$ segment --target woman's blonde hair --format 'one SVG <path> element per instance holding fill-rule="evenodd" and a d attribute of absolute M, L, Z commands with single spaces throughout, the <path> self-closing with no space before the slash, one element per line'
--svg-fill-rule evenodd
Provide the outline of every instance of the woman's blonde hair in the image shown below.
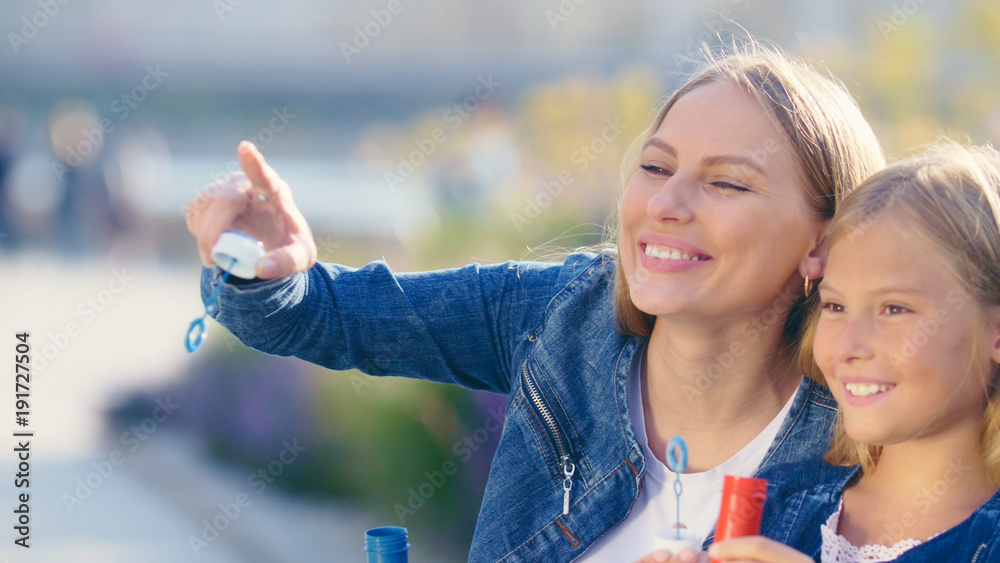
<path fill-rule="evenodd" d="M 659 128 L 667 114 L 679 99 L 696 88 L 713 83 L 727 82 L 739 85 L 756 98 L 787 141 L 800 172 L 802 187 L 815 214 L 824 219 L 832 218 L 844 194 L 885 164 L 883 154 L 874 133 L 843 84 L 831 77 L 822 74 L 804 62 L 773 47 L 749 39 L 744 45 L 730 47 L 717 54 L 706 52 L 702 64 L 665 102 L 646 132 L 633 145 L 623 167 L 623 186 L 637 169 L 642 146 Z M 618 259 L 615 281 L 615 313 L 617 329 L 624 334 L 646 336 L 652 333 L 654 317 L 638 309 L 632 301 L 622 265 Z M 784 328 L 784 351 L 794 356 L 797 351 L 804 319 L 804 297 L 791 306 Z M 612 229 L 615 241 L 620 240 L 620 209 Z M 767 150 L 781 150 L 778 145 Z"/>
<path fill-rule="evenodd" d="M 984 323 L 989 319 L 980 309 L 1000 305 L 1000 154 L 991 147 L 966 147 L 952 141 L 941 141 L 920 154 L 893 164 L 872 176 L 846 198 L 827 231 L 827 249 L 844 239 L 850 240 L 862 234 L 869 226 L 890 221 L 923 247 L 935 252 L 956 283 L 966 293 L 961 298 L 979 305 L 973 312 L 975 322 Z M 997 390 L 999 368 L 995 365 L 983 398 L 988 402 L 980 439 L 985 463 L 995 484 L 1000 484 L 1000 394 Z M 864 471 L 871 471 L 877 462 L 882 447 L 853 441 L 845 432 L 842 416 L 838 416 L 834 437 L 826 457 L 829 463 L 840 465 L 861 464 Z M 801 345 L 800 366 L 809 376 L 819 380 L 823 379 L 811 353 L 820 311 L 817 307 L 810 316 Z M 970 353 L 966 374 L 982 367 L 973 365 L 976 355 Z M 970 344 L 970 351 L 980 350 L 984 343 L 975 338 Z"/>

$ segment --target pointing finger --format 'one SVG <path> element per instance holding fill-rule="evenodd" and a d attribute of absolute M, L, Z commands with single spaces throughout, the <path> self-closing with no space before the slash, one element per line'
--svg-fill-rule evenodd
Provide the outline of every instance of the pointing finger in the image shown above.
<path fill-rule="evenodd" d="M 280 179 L 277 174 L 266 162 L 263 156 L 255 146 L 248 141 L 242 141 L 238 147 L 238 155 L 241 166 L 254 187 L 258 189 L 264 197 L 277 195 Z"/>

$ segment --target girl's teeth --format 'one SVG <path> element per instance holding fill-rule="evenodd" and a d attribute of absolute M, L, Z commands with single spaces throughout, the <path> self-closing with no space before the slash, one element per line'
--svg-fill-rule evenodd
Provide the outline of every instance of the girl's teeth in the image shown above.
<path fill-rule="evenodd" d="M 863 397 L 885 392 L 895 387 L 894 384 L 859 383 L 858 383 L 849 383 L 845 385 L 848 392 L 855 396 Z"/>
<path fill-rule="evenodd" d="M 698 256 L 693 256 L 687 253 L 680 252 L 679 250 L 656 246 L 647 244 L 645 248 L 646 255 L 662 259 L 697 261 L 701 261 L 703 259 Z"/>

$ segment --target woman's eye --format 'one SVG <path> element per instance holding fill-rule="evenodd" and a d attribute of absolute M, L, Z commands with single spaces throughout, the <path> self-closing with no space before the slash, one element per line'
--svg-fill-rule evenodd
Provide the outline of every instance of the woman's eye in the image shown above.
<path fill-rule="evenodd" d="M 713 182 L 712 185 L 718 187 L 730 190 L 745 192 L 751 191 L 749 189 L 738 185 L 727 182 Z"/>
<path fill-rule="evenodd" d="M 885 306 L 883 310 L 886 314 L 890 315 L 894 315 L 909 312 L 910 310 L 906 307 L 899 305 L 890 304 Z"/>
<path fill-rule="evenodd" d="M 840 304 L 833 302 L 822 302 L 821 309 L 826 311 L 838 313 L 843 312 L 843 308 Z"/>
<path fill-rule="evenodd" d="M 640 166 L 642 169 L 652 174 L 657 175 L 667 176 L 672 175 L 672 172 L 664 168 L 653 165 L 647 164 Z"/>

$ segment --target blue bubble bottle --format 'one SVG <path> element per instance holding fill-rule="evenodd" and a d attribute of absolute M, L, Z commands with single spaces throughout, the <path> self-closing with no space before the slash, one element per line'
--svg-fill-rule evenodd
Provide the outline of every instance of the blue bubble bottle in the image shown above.
<path fill-rule="evenodd" d="M 408 550 L 411 546 L 408 542 L 407 529 L 403 527 L 391 526 L 372 528 L 365 532 L 365 551 L 368 555 L 367 563 L 408 563 Z"/>

